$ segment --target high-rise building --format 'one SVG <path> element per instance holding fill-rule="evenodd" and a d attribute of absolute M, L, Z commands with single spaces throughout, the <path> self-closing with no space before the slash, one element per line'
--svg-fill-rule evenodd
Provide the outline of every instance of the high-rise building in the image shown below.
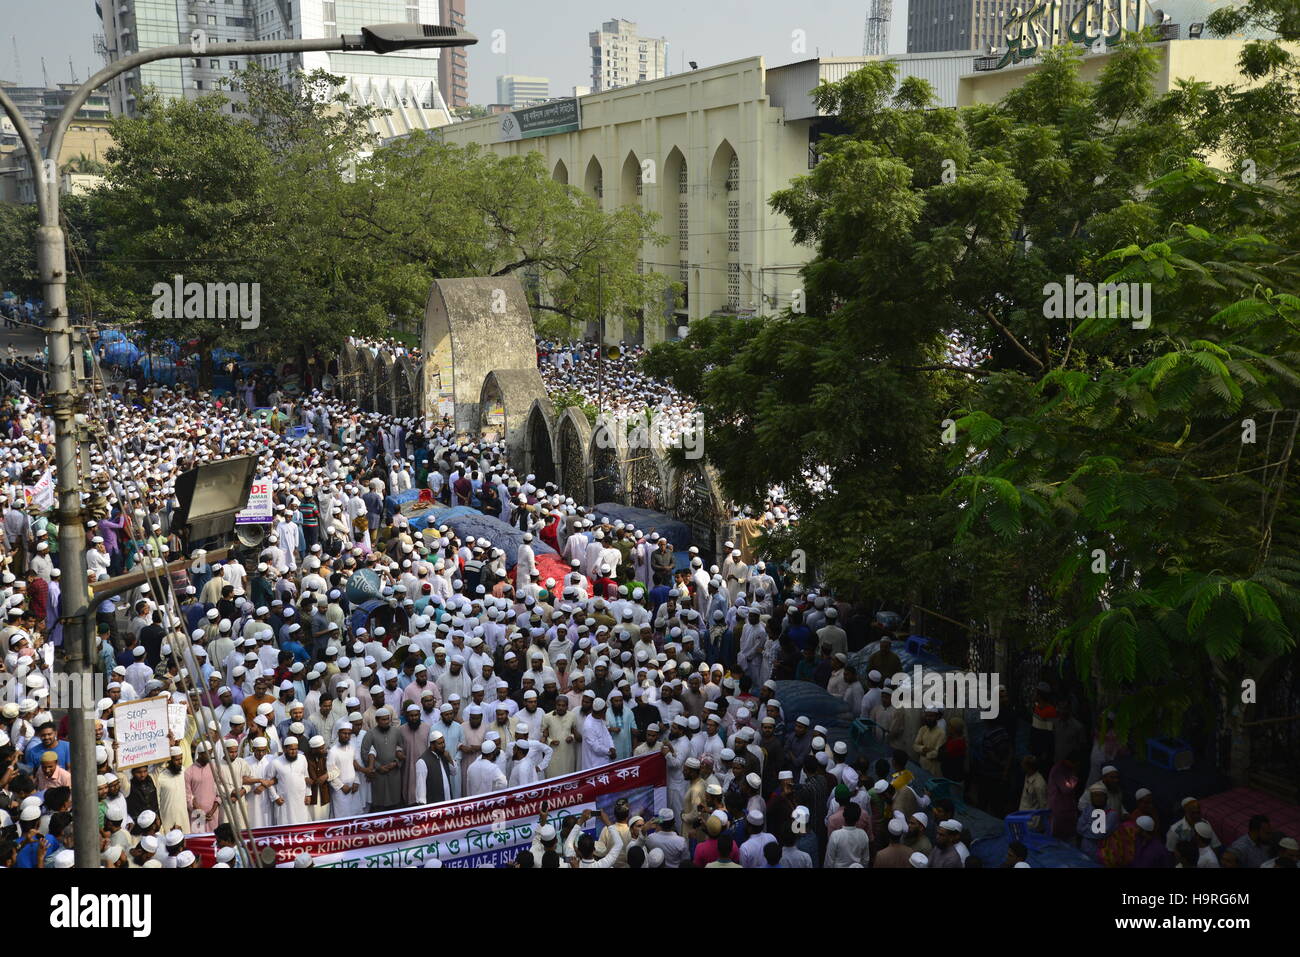
<path fill-rule="evenodd" d="M 592 92 L 599 92 L 667 76 L 667 40 L 640 36 L 635 22 L 619 19 L 603 22 L 601 30 L 589 33 L 589 42 L 592 49 Z"/>
<path fill-rule="evenodd" d="M 104 53 L 109 62 L 139 50 L 189 41 L 193 31 L 202 30 L 207 36 L 207 51 L 201 56 L 148 63 L 115 79 L 108 87 L 113 112 L 135 113 L 143 88 L 153 86 L 163 98 L 193 98 L 218 90 L 237 101 L 241 96 L 232 74 L 248 66 L 249 56 L 222 55 L 222 45 L 239 41 L 330 37 L 360 33 L 361 26 L 399 21 L 439 24 L 441 0 L 224 0 L 112 0 L 97 5 L 105 29 Z M 309 73 L 319 67 L 344 78 L 346 91 L 355 101 L 388 108 L 393 113 L 373 124 L 373 133 L 386 137 L 445 124 L 450 114 L 439 88 L 439 49 L 402 51 L 388 54 L 336 51 L 268 55 L 252 58 L 261 66 L 280 71 L 286 79 L 294 69 Z"/>
<path fill-rule="evenodd" d="M 549 100 L 549 78 L 508 74 L 497 77 L 497 102 L 510 105 L 513 110 Z"/>
<path fill-rule="evenodd" d="M 991 47 L 1007 48 L 1004 29 L 1014 12 L 1025 8 L 1024 0 L 908 0 L 907 53 L 942 52 L 964 50 L 986 50 Z M 1067 24 L 1086 0 L 1064 0 L 1061 4 L 1061 22 Z"/>
<path fill-rule="evenodd" d="M 445 48 L 439 60 L 439 88 L 448 107 L 453 111 L 469 107 L 468 60 L 466 47 Z M 439 0 L 439 23 L 459 29 L 466 29 L 466 0 Z"/>

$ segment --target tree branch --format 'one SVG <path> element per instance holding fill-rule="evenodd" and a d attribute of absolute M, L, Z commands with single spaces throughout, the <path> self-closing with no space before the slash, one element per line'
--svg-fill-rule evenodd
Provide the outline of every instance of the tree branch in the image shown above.
<path fill-rule="evenodd" d="M 1001 333 L 1025 356 L 1029 359 L 1040 369 L 1045 368 L 1043 361 L 1036 356 L 1003 324 L 995 317 L 990 309 L 985 308 L 982 313 L 994 327 Z"/>

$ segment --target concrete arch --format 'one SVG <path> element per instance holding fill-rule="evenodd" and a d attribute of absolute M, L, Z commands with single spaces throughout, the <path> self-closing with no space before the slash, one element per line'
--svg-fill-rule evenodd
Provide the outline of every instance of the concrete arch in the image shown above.
<path fill-rule="evenodd" d="M 375 374 L 373 383 L 374 393 L 375 411 L 385 415 L 393 414 L 393 397 L 394 357 L 392 351 L 386 348 L 381 348 L 376 357 Z"/>
<path fill-rule="evenodd" d="M 628 492 L 627 504 L 656 511 L 665 511 L 670 497 L 671 466 L 663 440 L 652 420 L 643 427 L 638 423 L 628 437 L 628 446 L 625 460 L 626 484 Z"/>
<path fill-rule="evenodd" d="M 588 163 L 584 174 L 583 189 L 586 194 L 596 200 L 597 205 L 603 208 L 604 204 L 604 175 L 602 166 L 596 157 L 592 156 Z"/>
<path fill-rule="evenodd" d="M 360 373 L 355 380 L 357 384 L 356 404 L 366 411 L 375 411 L 375 385 L 377 373 L 377 364 L 374 352 L 368 346 L 362 345 L 357 349 L 358 361 L 358 366 Z"/>
<path fill-rule="evenodd" d="M 673 468 L 670 485 L 672 491 L 670 513 L 690 527 L 693 543 L 699 548 L 701 557 L 706 568 L 718 561 L 725 524 L 729 521 L 729 512 L 716 471 L 706 463 L 695 462 L 686 467 Z"/>
<path fill-rule="evenodd" d="M 398 358 L 394 372 L 394 387 L 393 394 L 394 414 L 400 417 L 407 418 L 415 417 L 419 408 L 419 373 L 409 355 L 403 355 Z"/>
<path fill-rule="evenodd" d="M 536 349 L 532 317 L 521 283 L 513 276 L 434 280 L 426 307 L 422 343 L 425 360 L 422 378 L 423 411 L 438 418 L 440 401 L 449 401 L 454 409 L 454 423 L 457 431 L 473 431 L 479 427 L 479 401 L 484 378 L 495 369 L 536 370 Z M 539 386 L 538 396 L 546 395 Z"/>
<path fill-rule="evenodd" d="M 524 464 L 524 474 L 533 474 L 536 479 L 534 483 L 540 488 L 549 482 L 554 483 L 557 477 L 554 458 L 553 419 L 549 400 L 536 399 L 530 405 L 525 422 L 522 446 L 522 460 Z"/>
<path fill-rule="evenodd" d="M 738 235 L 733 235 L 729 225 L 731 218 L 739 216 L 739 154 L 725 137 L 716 149 L 710 164 L 706 227 L 707 231 L 707 260 L 713 267 L 703 280 L 706 285 L 708 298 L 700 305 L 709 311 L 743 306 L 742 283 L 739 276 L 740 255 Z"/>
<path fill-rule="evenodd" d="M 612 503 L 626 504 L 626 470 L 625 466 L 626 438 L 619 434 L 615 426 L 599 419 L 592 430 L 592 438 L 588 453 L 591 475 L 593 504 Z"/>
<path fill-rule="evenodd" d="M 338 392 L 344 401 L 355 404 L 358 391 L 358 384 L 361 371 L 357 348 L 349 339 L 344 344 L 339 356 Z"/>
<path fill-rule="evenodd" d="M 562 493 L 579 505 L 591 505 L 591 471 L 589 453 L 592 441 L 592 428 L 585 415 L 578 407 L 570 406 L 564 410 L 557 423 L 555 439 L 555 459 L 559 466 L 559 486 Z"/>
<path fill-rule="evenodd" d="M 495 434 L 495 440 L 504 440 L 510 460 L 524 462 L 533 451 L 525 425 L 529 423 L 533 407 L 539 408 L 547 425 L 547 446 L 552 446 L 550 424 L 554 419 L 554 408 L 546 394 L 544 384 L 539 372 L 534 368 L 517 370 L 493 370 L 484 378 L 479 401 L 479 432 L 484 435 Z M 553 453 L 548 449 L 554 470 Z"/>
<path fill-rule="evenodd" d="M 629 151 L 624 161 L 620 176 L 620 185 L 619 204 L 624 205 L 641 205 L 643 189 L 641 162 L 634 151 Z"/>
<path fill-rule="evenodd" d="M 568 168 L 563 159 L 559 159 L 556 163 L 552 173 L 552 180 L 568 186 L 570 180 Z"/>

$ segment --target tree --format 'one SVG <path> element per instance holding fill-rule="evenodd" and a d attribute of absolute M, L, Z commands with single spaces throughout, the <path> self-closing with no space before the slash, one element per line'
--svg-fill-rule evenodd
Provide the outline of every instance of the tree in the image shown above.
<path fill-rule="evenodd" d="M 1037 70 L 1001 102 L 957 111 L 935 110 L 929 88 L 917 79 L 896 83 L 893 66 L 875 63 L 813 93 L 819 109 L 839 116 L 850 132 L 819 143 L 819 164 L 771 199 L 816 254 L 803 273 L 810 313 L 755 321 L 694 323 L 686 341 L 656 347 L 647 364 L 703 403 L 708 451 L 735 501 L 757 505 L 770 487 L 782 486 L 801 515 L 797 532 L 779 547 L 802 547 L 837 588 L 869 597 L 936 602 L 957 619 L 1008 623 L 1003 633 L 1068 661 L 1091 689 L 1133 692 L 1115 704 L 1123 730 L 1170 727 L 1194 701 L 1213 706 L 1212 675 L 1221 692 L 1242 667 L 1290 648 L 1295 562 L 1292 545 L 1265 551 L 1260 540 L 1289 535 L 1290 443 L 1274 435 L 1268 472 L 1239 476 L 1224 438 L 1249 413 L 1265 424 L 1291 402 L 1293 301 L 1281 291 L 1295 288 L 1293 195 L 1277 182 L 1248 184 L 1209 169 L 1204 161 L 1237 136 L 1247 148 L 1257 141 L 1238 126 L 1223 127 L 1221 106 L 1240 94 L 1190 82 L 1159 98 L 1151 90 L 1158 59 L 1145 38 L 1128 38 L 1092 85 L 1079 80 L 1077 48 L 1048 50 Z M 1047 307 L 1049 284 L 1108 282 L 1150 282 L 1156 306 L 1150 331 Z M 1061 626 L 1041 629 L 1034 610 L 1050 594 Z M 1091 575 L 1094 547 L 1105 552 L 1105 574 Z M 1264 116 L 1255 126 L 1284 125 L 1290 118 Z"/>
<path fill-rule="evenodd" d="M 539 333 L 570 333 L 596 316 L 597 286 L 606 312 L 630 322 L 646 304 L 661 302 L 670 282 L 660 273 L 637 271 L 636 264 L 645 240 L 661 246 L 668 238 L 654 231 L 658 216 L 630 205 L 605 213 L 591 198 L 551 179 L 539 153 L 500 157 L 475 145 L 457 148 L 429 134 L 417 133 L 382 148 L 360 166 L 339 225 L 340 237 L 400 266 L 385 277 L 391 286 L 376 293 L 390 300 L 422 304 L 432 278 L 520 274 L 534 309 L 555 319 L 539 321 Z"/>

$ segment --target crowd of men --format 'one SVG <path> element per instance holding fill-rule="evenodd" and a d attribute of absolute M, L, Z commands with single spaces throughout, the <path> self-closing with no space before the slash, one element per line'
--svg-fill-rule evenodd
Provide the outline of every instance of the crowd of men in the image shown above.
<path fill-rule="evenodd" d="M 589 814 L 541 821 L 516 867 L 976 867 L 980 862 L 952 798 L 933 799 L 908 765 L 963 784 L 966 798 L 999 815 L 1018 808 L 1051 810 L 1050 831 L 1111 866 L 1296 866 L 1296 844 L 1260 820 L 1226 849 L 1190 798 L 1166 830 L 1149 792 L 1129 808 L 1112 760 L 1120 745 L 1091 735 L 1048 686 L 1030 717 L 1028 752 L 1021 763 L 1016 709 L 1011 704 L 983 728 L 981 756 L 969 753 L 960 712 L 916 712 L 891 705 L 900 660 L 873 616 L 747 556 L 746 543 L 789 514 L 777 498 L 737 531 L 714 566 L 693 547 L 686 568 L 659 534 L 596 518 L 548 485 L 513 470 L 501 443 L 483 443 L 437 423 L 364 413 L 323 392 L 268 396 L 308 433 L 297 439 L 235 403 L 180 388 L 153 392 L 149 402 L 104 399 L 100 414 L 110 437 L 89 456 L 85 564 L 92 584 L 127 571 L 146 571 L 148 579 L 128 594 L 95 603 L 97 667 L 105 688 L 97 709 L 100 859 L 105 867 L 199 867 L 187 835 L 216 832 L 216 867 L 249 866 L 239 833 L 248 827 L 301 824 L 487 794 L 658 750 L 666 758 L 667 802 L 657 809 L 616 805 L 589 834 Z M 11 405 L 4 438 L 1 650 L 10 694 L 0 713 L 0 867 L 71 867 L 75 846 L 67 723 L 48 702 L 61 639 L 57 527 L 24 494 L 24 485 L 50 468 L 51 429 L 32 397 L 21 393 Z M 273 516 L 262 545 L 246 560 L 213 560 L 172 525 L 178 477 L 196 463 L 253 454 L 274 488 Z M 172 735 L 168 762 L 121 770 L 112 729 L 116 703 L 160 694 L 185 707 L 184 733 Z M 512 551 L 437 523 L 417 532 L 391 496 L 412 489 L 498 517 L 522 533 Z M 891 757 L 873 760 L 779 698 L 781 680 L 819 685 L 872 727 Z M 563 572 L 543 572 L 538 541 L 556 550 Z M 1028 868 L 1028 850 L 1013 841 L 1004 866 Z M 860 675 L 848 658 L 882 638 Z"/>

